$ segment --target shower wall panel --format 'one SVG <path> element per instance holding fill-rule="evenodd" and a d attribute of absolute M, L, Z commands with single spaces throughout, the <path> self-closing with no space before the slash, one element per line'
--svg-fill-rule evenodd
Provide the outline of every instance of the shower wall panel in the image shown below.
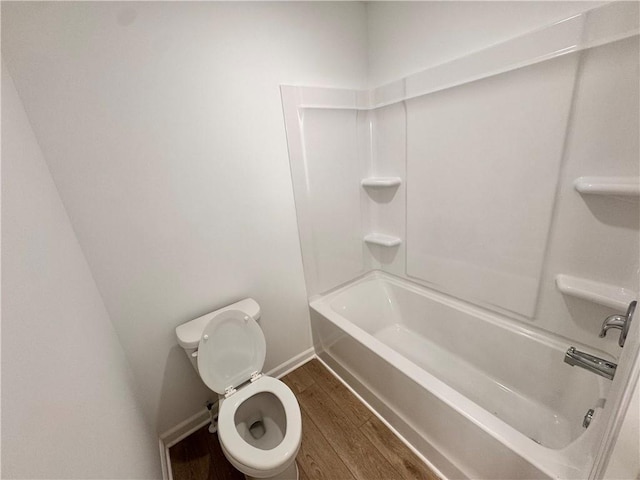
<path fill-rule="evenodd" d="M 367 197 L 367 205 L 369 214 L 367 231 L 376 232 L 405 239 L 406 191 L 406 113 L 403 101 L 384 107 L 369 111 L 372 128 L 372 150 L 368 167 L 368 177 L 397 177 L 403 180 L 397 187 L 383 188 L 369 188 L 365 190 Z M 389 271 L 398 275 L 404 275 L 405 243 L 391 248 L 368 244 L 365 258 L 370 258 L 373 268 Z"/>
<path fill-rule="evenodd" d="M 529 317 L 534 315 L 561 163 L 576 71 L 577 55 L 571 55 L 467 84 L 407 101 L 407 274 L 455 296 L 472 302 L 494 306 Z"/>
<path fill-rule="evenodd" d="M 361 195 L 360 182 L 363 172 L 359 157 L 358 138 L 359 111 L 350 109 L 326 109 L 304 108 L 300 112 L 301 137 L 303 153 L 303 164 L 294 180 L 298 213 L 305 273 L 309 295 L 320 293 L 343 283 L 362 273 L 364 269 L 363 258 Z"/>

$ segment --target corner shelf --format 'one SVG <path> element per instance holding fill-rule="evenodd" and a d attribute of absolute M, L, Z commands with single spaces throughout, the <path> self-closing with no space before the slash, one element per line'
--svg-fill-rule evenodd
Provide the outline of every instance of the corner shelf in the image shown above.
<path fill-rule="evenodd" d="M 640 177 L 579 177 L 574 182 L 575 189 L 582 194 L 606 195 L 617 196 L 627 196 L 640 197 Z"/>
<path fill-rule="evenodd" d="M 370 233 L 363 238 L 366 243 L 387 247 L 392 247 L 400 245 L 403 241 L 398 237 L 377 233 Z"/>
<path fill-rule="evenodd" d="M 381 188 L 395 187 L 401 184 L 401 177 L 369 177 L 362 180 L 360 184 L 364 187 Z"/>
<path fill-rule="evenodd" d="M 636 293 L 628 289 L 618 286 L 594 281 L 586 279 L 562 274 L 556 275 L 556 286 L 561 293 L 586 300 L 624 312 L 627 308 L 629 303 L 637 298 Z"/>

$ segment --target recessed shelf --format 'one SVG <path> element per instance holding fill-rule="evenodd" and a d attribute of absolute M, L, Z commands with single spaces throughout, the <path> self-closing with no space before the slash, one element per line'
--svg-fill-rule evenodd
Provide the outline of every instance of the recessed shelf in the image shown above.
<path fill-rule="evenodd" d="M 561 293 L 583 299 L 618 310 L 622 312 L 626 311 L 628 305 L 631 301 L 636 300 L 636 293 L 628 289 L 618 286 L 594 281 L 582 278 L 560 274 L 556 276 L 556 286 Z"/>
<path fill-rule="evenodd" d="M 401 184 L 401 177 L 369 177 L 362 180 L 361 184 L 363 187 L 382 188 L 389 187 L 393 187 L 397 186 Z"/>
<path fill-rule="evenodd" d="M 402 240 L 398 237 L 377 233 L 372 233 L 365 236 L 363 240 L 367 243 L 387 247 L 393 247 L 401 244 Z"/>
<path fill-rule="evenodd" d="M 606 195 L 617 196 L 640 196 L 640 177 L 581 177 L 575 180 L 574 185 L 575 189 L 582 194 Z"/>

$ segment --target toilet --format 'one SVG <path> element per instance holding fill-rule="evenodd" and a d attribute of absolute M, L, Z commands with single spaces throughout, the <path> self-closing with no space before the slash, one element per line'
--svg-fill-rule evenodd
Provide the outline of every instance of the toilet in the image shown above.
<path fill-rule="evenodd" d="M 249 479 L 298 480 L 298 470 L 295 459 L 301 443 L 302 425 L 299 405 L 293 393 L 283 382 L 262 373 L 266 351 L 265 338 L 257 322 L 260 317 L 260 307 L 254 299 L 248 298 L 176 327 L 176 333 L 179 344 L 184 348 L 192 364 L 207 387 L 219 394 L 218 435 L 222 450 L 229 462 Z"/>

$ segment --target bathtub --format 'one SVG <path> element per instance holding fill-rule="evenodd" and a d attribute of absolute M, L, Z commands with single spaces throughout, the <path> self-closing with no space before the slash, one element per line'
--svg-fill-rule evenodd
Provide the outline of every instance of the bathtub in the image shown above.
<path fill-rule="evenodd" d="M 563 362 L 564 353 L 570 344 L 551 336 L 534 331 L 508 319 L 381 272 L 375 271 L 310 302 L 313 340 L 318 356 L 445 477 L 494 479 L 547 478 L 581 479 L 588 476 L 604 425 L 602 412 L 610 381 Z M 595 410 L 589 429 L 582 428 L 583 417 L 590 408 Z M 601 351 L 595 354 L 614 360 Z"/>

